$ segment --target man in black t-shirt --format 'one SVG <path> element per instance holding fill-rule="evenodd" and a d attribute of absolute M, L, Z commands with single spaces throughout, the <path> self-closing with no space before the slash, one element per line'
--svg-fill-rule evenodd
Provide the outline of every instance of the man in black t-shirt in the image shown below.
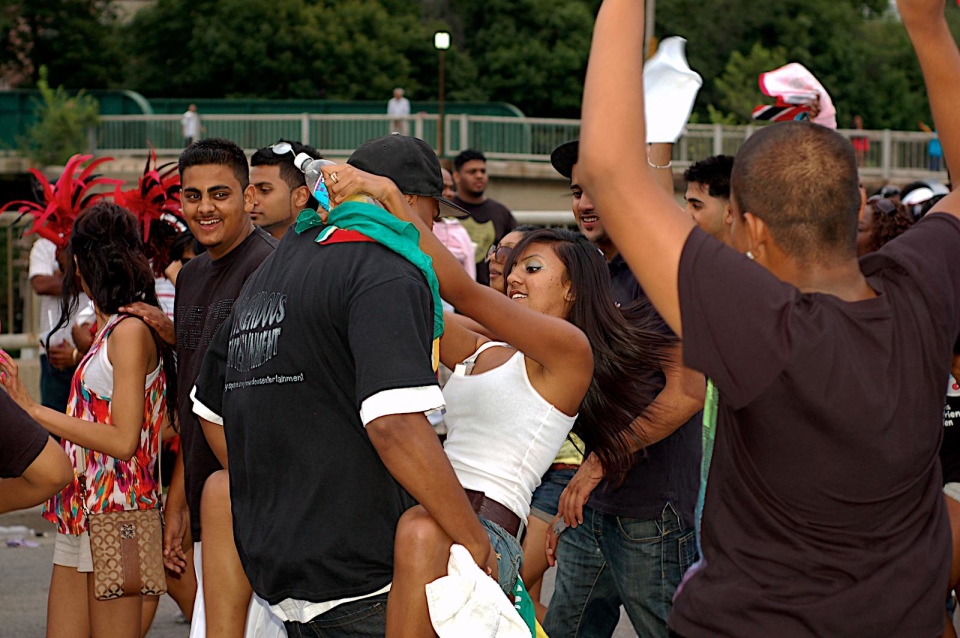
<path fill-rule="evenodd" d="M 687 388 L 704 386 L 702 375 L 679 366 L 679 353 L 675 366 L 670 366 L 667 377 L 659 370 L 650 370 L 650 377 L 661 393 L 649 399 L 656 424 L 642 423 L 643 433 L 650 444 L 638 453 L 626 477 L 604 477 L 595 454 L 589 454 L 561 498 L 560 512 L 577 522 L 561 534 L 554 549 L 557 566 L 556 588 L 544 622 L 545 631 L 552 637 L 587 635 L 611 635 L 619 620 L 621 606 L 625 608 L 638 635 L 666 638 L 671 599 L 686 570 L 695 561 L 694 512 L 699 483 L 702 394 L 687 395 Z M 602 219 L 579 181 L 577 140 L 560 145 L 550 156 L 555 170 L 571 180 L 572 209 L 582 233 L 603 252 L 608 260 L 615 301 L 624 308 L 646 297 L 604 229 Z M 648 540 L 642 544 L 635 542 L 639 537 Z M 670 330 L 656 317 L 665 332 Z"/>
<path fill-rule="evenodd" d="M 73 471 L 70 461 L 57 442 L 10 397 L 5 390 L 0 390 L 0 513 L 31 507 L 43 502 L 64 488 L 73 479 Z M 6 381 L 6 375 L 0 375 L 0 382 Z"/>
<path fill-rule="evenodd" d="M 245 287 L 229 319 L 214 338 L 195 386 L 193 408 L 210 426 L 221 424 L 227 447 L 236 542 L 244 569 L 254 589 L 286 624 L 290 635 L 383 635 L 387 596 L 393 581 L 394 540 L 398 519 L 418 499 L 456 543 L 465 545 L 481 566 L 490 558 L 490 543 L 424 413 L 444 406 L 433 367 L 434 301 L 423 273 L 408 259 L 353 229 L 322 225 L 304 214 Z M 395 180 L 389 197 L 404 198 L 428 225 L 436 217 L 443 184 L 435 152 L 418 138 L 389 136 L 363 144 L 349 159 L 350 167 L 324 167 L 329 182 L 349 183 L 354 168 Z M 424 634 L 405 626 L 410 635 Z"/>
<path fill-rule="evenodd" d="M 253 225 L 250 217 L 255 189 L 249 182 L 247 160 L 241 148 L 226 140 L 211 138 L 198 141 L 182 152 L 179 162 L 182 188 L 181 199 L 185 218 L 194 236 L 208 250 L 184 266 L 176 280 L 175 319 L 178 365 L 177 399 L 181 446 L 166 502 L 164 548 L 168 568 L 178 571 L 187 568 L 187 557 L 181 549 L 188 529 L 194 545 L 194 559 L 197 573 L 202 581 L 201 561 L 198 555 L 202 540 L 200 514 L 201 496 L 207 479 L 222 468 L 191 409 L 190 393 L 211 339 L 230 312 L 243 284 L 273 250 L 277 242 L 267 233 Z M 206 609 L 201 588 L 196 597 L 193 620 L 199 632 L 203 627 Z"/>
<path fill-rule="evenodd" d="M 642 109 L 643 5 L 632 0 L 606 0 L 598 16 L 585 88 L 580 156 L 585 184 L 604 211 L 606 227 L 665 321 L 683 338 L 685 364 L 708 375 L 718 391 L 704 407 L 716 436 L 702 519 L 702 560 L 689 570 L 675 600 L 669 626 L 681 636 L 940 636 L 944 627 L 944 602 L 951 547 L 937 455 L 943 428 L 943 390 L 960 325 L 960 195 L 950 195 L 906 233 L 857 262 L 856 229 L 862 207 L 856 158 L 851 143 L 834 131 L 810 123 L 780 123 L 761 128 L 738 149 L 731 178 L 733 225 L 743 225 L 747 254 L 739 254 L 702 231 L 658 187 L 643 151 L 633 141 L 646 137 L 644 120 L 633 116 Z M 898 4 L 923 70 L 947 162 L 960 162 L 960 124 L 954 107 L 960 96 L 960 56 L 942 13 L 944 5 L 924 0 L 901 0 Z"/>
<path fill-rule="evenodd" d="M 454 160 L 454 169 L 453 176 L 457 186 L 457 192 L 453 201 L 469 213 L 469 218 L 460 220 L 476 246 L 476 278 L 479 283 L 489 286 L 489 267 L 485 259 L 488 249 L 498 243 L 503 237 L 516 227 L 516 221 L 508 208 L 495 200 L 488 198 L 485 194 L 489 181 L 486 165 L 486 158 L 481 152 L 469 149 L 460 153 Z"/>

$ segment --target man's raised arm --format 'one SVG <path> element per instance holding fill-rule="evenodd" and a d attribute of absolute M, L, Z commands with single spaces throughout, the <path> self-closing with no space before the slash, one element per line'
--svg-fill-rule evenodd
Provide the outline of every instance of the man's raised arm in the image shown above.
<path fill-rule="evenodd" d="M 956 114 L 956 106 L 960 101 L 960 53 L 947 24 L 944 13 L 944 0 L 897 0 L 900 14 L 917 55 L 923 73 L 931 109 L 947 166 L 960 166 L 960 118 Z M 951 200 L 960 199 L 960 195 L 953 195 L 935 207 L 934 211 L 960 215 L 960 208 Z"/>
<path fill-rule="evenodd" d="M 582 166 L 581 180 L 603 214 L 604 226 L 663 319 L 680 336 L 681 326 L 678 293 L 678 270 L 681 252 L 694 223 L 659 186 L 651 172 L 646 155 L 642 73 L 643 65 L 644 2 L 636 0 L 604 0 L 594 30 L 583 101 L 579 161 Z"/>

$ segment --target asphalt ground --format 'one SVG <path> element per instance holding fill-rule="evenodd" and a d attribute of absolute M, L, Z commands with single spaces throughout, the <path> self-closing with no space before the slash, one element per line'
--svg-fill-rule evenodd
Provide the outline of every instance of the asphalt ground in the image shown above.
<path fill-rule="evenodd" d="M 51 571 L 55 534 L 55 525 L 42 519 L 38 508 L 0 515 L 0 638 L 43 638 L 45 634 L 47 595 Z M 148 638 L 188 638 L 190 626 L 176 621 L 180 610 L 169 596 L 162 596 L 154 622 L 148 634 Z M 621 619 L 613 638 L 628 638 L 636 635 L 625 615 L 621 613 Z M 554 570 L 549 570 L 545 578 L 544 599 L 553 592 Z M 7 541 L 20 538 L 36 543 L 38 547 L 9 547 Z M 40 535 L 27 536 L 22 533 L 8 533 L 3 530 L 23 526 Z"/>

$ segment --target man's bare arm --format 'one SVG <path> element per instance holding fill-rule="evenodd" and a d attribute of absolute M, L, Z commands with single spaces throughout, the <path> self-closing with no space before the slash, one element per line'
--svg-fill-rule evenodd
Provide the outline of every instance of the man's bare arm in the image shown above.
<path fill-rule="evenodd" d="M 422 413 L 386 415 L 372 420 L 367 426 L 367 433 L 389 472 L 431 515 L 453 541 L 466 547 L 479 565 L 487 565 L 490 551 L 489 539 L 474 512 L 435 433 Z"/>
<path fill-rule="evenodd" d="M 582 181 L 603 214 L 604 226 L 658 311 L 675 333 L 681 334 L 678 286 L 678 272 L 681 252 L 694 223 L 663 190 L 649 167 L 646 154 L 642 77 L 643 57 L 644 3 L 636 0 L 604 0 L 595 26 L 585 87 L 579 159 L 582 169 Z"/>
<path fill-rule="evenodd" d="M 943 151 L 944 158 L 948 166 L 957 166 L 960 161 L 960 119 L 956 114 L 956 106 L 960 101 L 960 53 L 948 27 L 944 13 L 944 0 L 899 0 L 898 4 L 902 20 L 915 49 L 923 74 L 933 117 Z M 933 212 L 942 212 L 960 216 L 960 195 L 950 195 L 934 207 Z"/>

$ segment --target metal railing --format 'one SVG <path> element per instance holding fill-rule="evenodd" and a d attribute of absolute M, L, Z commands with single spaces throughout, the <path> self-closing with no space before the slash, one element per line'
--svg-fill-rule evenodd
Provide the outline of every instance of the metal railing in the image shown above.
<path fill-rule="evenodd" d="M 268 145 L 281 138 L 306 141 L 326 155 L 346 156 L 365 140 L 387 134 L 397 129 L 420 138 L 436 148 L 438 134 L 438 115 L 421 113 L 398 119 L 387 115 L 303 114 L 266 115 L 202 115 L 203 137 L 226 137 L 251 150 Z M 548 162 L 550 153 L 559 143 L 579 137 L 580 120 L 457 115 L 444 117 L 444 156 L 451 157 L 468 148 L 481 149 L 489 159 L 537 162 Z M 849 139 L 859 138 L 862 176 L 889 179 L 924 176 L 945 179 L 943 163 L 929 154 L 931 135 L 924 132 L 840 130 Z M 118 156 L 140 155 L 151 145 L 162 154 L 177 154 L 183 145 L 179 115 L 125 116 L 104 116 L 96 136 L 99 153 Z M 681 168 L 707 156 L 719 154 L 732 155 L 758 127 L 690 124 L 674 147 L 673 161 Z"/>

